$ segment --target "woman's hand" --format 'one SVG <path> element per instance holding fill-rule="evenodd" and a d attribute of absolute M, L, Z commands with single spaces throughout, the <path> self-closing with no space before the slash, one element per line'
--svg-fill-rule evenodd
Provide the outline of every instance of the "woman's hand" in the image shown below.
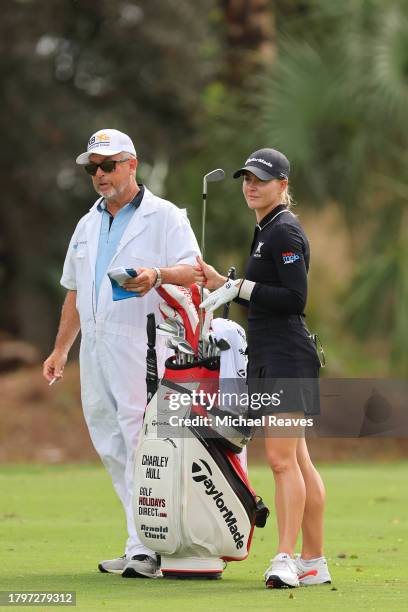
<path fill-rule="evenodd" d="M 221 275 L 216 271 L 214 267 L 208 264 L 201 259 L 201 257 L 197 256 L 197 263 L 194 267 L 195 277 L 195 282 L 199 285 L 211 290 L 217 289 L 223 285 L 226 281 L 227 277 Z"/>
<path fill-rule="evenodd" d="M 239 294 L 240 289 L 244 279 L 227 279 L 227 282 L 215 291 L 210 294 L 200 305 L 200 308 L 204 308 L 207 312 L 211 312 L 215 310 L 224 304 L 230 302 L 236 298 Z"/>

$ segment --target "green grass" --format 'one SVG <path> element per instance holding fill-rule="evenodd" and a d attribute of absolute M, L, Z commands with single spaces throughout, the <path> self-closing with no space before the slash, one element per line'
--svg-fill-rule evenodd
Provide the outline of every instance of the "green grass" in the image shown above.
<path fill-rule="evenodd" d="M 326 551 L 334 581 L 333 585 L 278 591 L 267 590 L 263 587 L 262 574 L 274 552 L 276 538 L 273 512 L 266 529 L 256 530 L 249 560 L 230 564 L 222 580 L 215 582 L 126 580 L 114 575 L 100 574 L 96 569 L 97 560 L 121 555 L 125 537 L 123 513 L 104 470 L 97 466 L 4 466 L 0 468 L 0 590 L 74 590 L 77 594 L 77 609 L 88 612 L 104 610 L 108 611 L 137 610 L 149 611 L 188 610 L 195 612 L 254 610 L 346 610 L 352 612 L 363 610 L 400 611 L 408 609 L 408 486 L 408 464 L 345 465 L 325 465 L 321 467 L 328 494 L 326 530 L 327 544 Z M 266 467 L 251 468 L 251 477 L 255 487 L 273 508 L 273 480 Z"/>

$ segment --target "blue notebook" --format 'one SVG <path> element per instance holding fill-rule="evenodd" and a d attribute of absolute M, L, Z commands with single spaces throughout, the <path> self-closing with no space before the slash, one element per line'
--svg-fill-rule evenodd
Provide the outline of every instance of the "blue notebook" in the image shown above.
<path fill-rule="evenodd" d="M 110 279 L 112 287 L 112 295 L 113 301 L 117 301 L 134 297 L 140 297 L 140 293 L 125 290 L 122 286 L 129 278 L 134 278 L 137 276 L 137 272 L 132 268 L 119 267 L 108 271 L 108 275 Z"/>

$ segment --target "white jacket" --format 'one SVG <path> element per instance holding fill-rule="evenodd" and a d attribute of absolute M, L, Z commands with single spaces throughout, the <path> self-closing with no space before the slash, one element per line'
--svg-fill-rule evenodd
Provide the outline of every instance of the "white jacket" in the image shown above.
<path fill-rule="evenodd" d="M 111 285 L 107 275 L 101 284 L 97 310 L 95 295 L 95 267 L 102 215 L 97 209 L 98 199 L 87 214 L 81 218 L 73 234 L 65 260 L 61 284 L 68 289 L 77 291 L 77 307 L 80 317 L 82 335 L 99 330 L 119 336 L 136 337 L 145 337 L 146 329 L 146 315 L 151 312 L 158 312 L 159 297 L 156 291 L 151 291 L 142 298 L 132 298 L 120 301 L 113 302 Z M 108 268 L 121 266 L 137 268 L 144 267 L 166 267 L 182 264 L 194 265 L 199 248 L 185 212 L 169 202 L 154 195 L 146 188 L 142 201 L 129 223 L 123 235 L 116 252 L 110 263 Z"/>

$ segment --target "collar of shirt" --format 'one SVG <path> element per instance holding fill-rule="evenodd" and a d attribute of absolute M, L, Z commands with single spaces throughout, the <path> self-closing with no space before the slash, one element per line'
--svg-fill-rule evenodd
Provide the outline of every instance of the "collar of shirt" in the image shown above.
<path fill-rule="evenodd" d="M 250 252 L 252 255 L 259 234 L 266 226 L 273 222 L 274 219 L 283 212 L 287 210 L 284 205 L 281 204 L 276 207 L 262 219 L 260 223 L 255 225 L 254 233 L 253 238 L 251 245 Z"/>
<path fill-rule="evenodd" d="M 144 195 L 145 188 L 143 184 L 139 184 L 139 190 L 138 192 L 132 200 L 127 204 L 124 206 L 134 206 L 136 210 L 140 205 Z M 107 208 L 105 199 L 103 198 L 98 204 L 96 209 L 100 212 L 106 211 L 110 214 Z"/>
<path fill-rule="evenodd" d="M 261 222 L 255 226 L 260 230 L 264 229 L 265 226 L 269 224 L 279 215 L 284 211 L 288 209 L 282 204 L 280 204 L 277 206 L 260 221 Z"/>

